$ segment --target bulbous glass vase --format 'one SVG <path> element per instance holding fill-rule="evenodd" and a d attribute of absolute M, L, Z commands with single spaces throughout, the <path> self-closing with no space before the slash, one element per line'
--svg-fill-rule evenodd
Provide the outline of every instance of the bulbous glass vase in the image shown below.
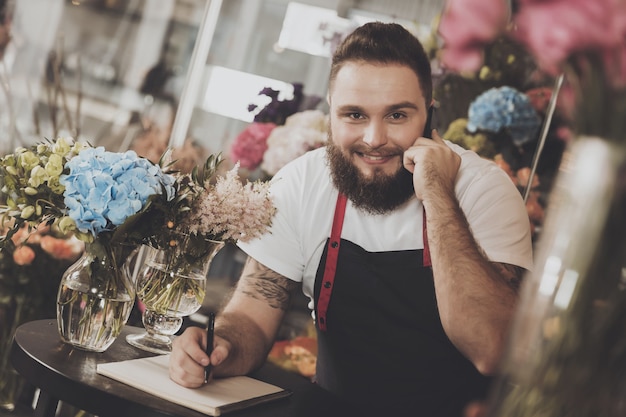
<path fill-rule="evenodd" d="M 207 276 L 213 258 L 224 245 L 224 242 L 207 240 L 194 235 L 180 235 L 168 248 L 156 248 L 144 245 L 145 259 L 136 280 L 137 298 L 146 306 L 141 319 L 147 332 L 127 336 L 126 341 L 136 347 L 149 352 L 162 354 L 171 352 L 171 337 L 181 328 L 184 317 L 194 313 L 200 308 L 204 299 Z"/>
<path fill-rule="evenodd" d="M 123 265 L 125 260 L 133 248 L 125 245 L 114 247 L 97 239 L 92 243 L 86 244 L 84 253 L 75 263 L 68 268 L 62 277 L 57 296 L 57 317 L 58 329 L 62 340 L 75 347 L 88 351 L 103 352 L 114 342 L 129 318 L 135 299 L 135 288 L 128 271 Z"/>

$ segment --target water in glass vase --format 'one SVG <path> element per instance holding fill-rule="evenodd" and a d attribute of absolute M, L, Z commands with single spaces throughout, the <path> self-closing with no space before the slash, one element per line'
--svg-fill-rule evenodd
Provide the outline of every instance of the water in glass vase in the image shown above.
<path fill-rule="evenodd" d="M 137 298 L 146 306 L 142 316 L 142 322 L 147 332 L 127 335 L 126 339 L 129 344 L 143 350 L 154 353 L 163 354 L 171 352 L 171 337 L 180 330 L 184 317 L 194 313 L 199 310 L 204 300 L 208 270 L 215 254 L 224 246 L 224 242 L 207 240 L 189 235 L 182 235 L 175 240 L 176 244 L 161 248 L 144 246 L 145 255 L 141 269 L 136 279 Z"/>
<path fill-rule="evenodd" d="M 106 299 L 92 293 L 84 291 L 76 287 L 72 281 L 60 287 L 57 305 L 57 315 L 63 319 L 58 321 L 60 335 L 65 342 L 82 349 L 99 352 L 105 351 L 114 341 L 120 333 L 128 318 L 134 301 L 129 295 L 118 299 Z"/>
<path fill-rule="evenodd" d="M 181 317 L 190 315 L 200 308 L 205 296 L 206 275 L 185 273 L 184 271 L 174 271 L 168 270 L 167 266 L 159 263 L 148 261 L 144 269 L 138 278 L 137 289 L 137 294 L 148 310 L 161 315 Z"/>

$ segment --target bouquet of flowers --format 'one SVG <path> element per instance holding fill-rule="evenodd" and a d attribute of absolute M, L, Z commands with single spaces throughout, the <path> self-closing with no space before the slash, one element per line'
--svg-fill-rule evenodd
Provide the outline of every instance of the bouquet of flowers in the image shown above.
<path fill-rule="evenodd" d="M 119 333 L 129 316 L 135 293 L 134 285 L 122 267 L 126 259 L 145 236 L 130 235 L 128 227 L 131 218 L 139 215 L 149 207 L 150 198 L 163 193 L 170 202 L 174 199 L 174 177 L 164 172 L 161 167 L 137 156 L 134 152 L 114 153 L 66 138 L 60 138 L 26 148 L 20 148 L 0 159 L 0 174 L 3 183 L 0 191 L 6 204 L 0 207 L 1 225 L 10 227 L 5 236 L 0 239 L 1 251 L 18 251 L 12 237 L 24 227 L 32 231 L 43 225 L 49 226 L 65 234 L 71 233 L 86 244 L 83 256 L 67 270 L 63 277 L 57 296 L 57 315 L 61 337 L 69 343 L 86 349 L 100 351 L 105 350 Z"/>
<path fill-rule="evenodd" d="M 164 314 L 169 310 L 176 310 L 183 294 L 193 294 L 200 305 L 204 296 L 203 275 L 198 282 L 187 279 L 197 274 L 205 275 L 198 266 L 211 259 L 216 250 L 216 242 L 234 242 L 251 240 L 266 232 L 271 223 L 275 210 L 269 194 L 269 182 L 243 182 L 238 176 L 238 163 L 223 175 L 214 175 L 223 160 L 220 154 L 209 156 L 202 170 L 194 169 L 192 173 L 178 176 L 174 186 L 177 197 L 172 204 L 163 198 L 155 198 L 136 228 L 140 234 L 148 235 L 149 230 L 159 230 L 146 240 L 152 248 L 169 252 L 162 257 L 167 260 L 163 266 L 163 273 L 156 273 L 157 278 L 139 286 L 140 297 L 144 303 L 159 314 Z"/>
<path fill-rule="evenodd" d="M 23 226 L 35 227 L 41 224 L 53 225 L 64 233 L 73 232 L 78 239 L 91 243 L 97 238 L 110 244 L 129 243 L 136 245 L 148 243 L 163 247 L 169 245 L 168 231 L 191 232 L 205 239 L 228 241 L 253 238 L 264 232 L 271 222 L 273 207 L 268 195 L 268 184 L 259 182 L 244 184 L 237 178 L 238 165 L 224 177 L 213 178 L 222 160 L 221 155 L 211 155 L 201 169 L 197 167 L 190 173 L 168 172 L 166 168 L 137 156 L 135 152 L 115 153 L 59 137 L 56 142 L 39 144 L 30 149 L 22 148 L 0 159 L 0 171 L 3 183 L 2 191 L 7 204 L 0 207 L 1 221 L 13 220 L 12 228 L 0 241 L 3 247 L 14 249 L 12 237 Z"/>
<path fill-rule="evenodd" d="M 149 198 L 163 193 L 169 201 L 174 199 L 174 177 L 165 173 L 159 166 L 137 156 L 134 152 L 114 153 L 66 138 L 60 138 L 53 142 L 41 143 L 30 148 L 18 148 L 15 152 L 0 159 L 0 172 L 3 183 L 1 191 L 6 203 L 0 210 L 3 226 L 10 219 L 12 226 L 6 235 L 0 239 L 3 248 L 15 249 L 12 236 L 23 227 L 35 228 L 42 224 L 57 227 L 63 234 L 72 233 L 79 239 L 109 252 L 118 244 L 127 243 L 138 245 L 141 241 L 128 242 L 128 230 L 125 224 L 128 219 L 147 209 Z M 120 264 L 125 260 L 118 258 Z"/>
<path fill-rule="evenodd" d="M 100 298 L 119 297 L 120 287 L 127 287 L 125 304 L 132 302 L 135 292 L 124 275 L 123 264 L 135 248 L 145 243 L 160 249 L 181 245 L 181 235 L 194 243 L 178 261 L 182 269 L 196 257 L 204 256 L 210 240 L 231 241 L 253 238 L 264 232 L 271 222 L 274 211 L 267 184 L 255 183 L 242 184 L 236 176 L 237 166 L 224 177 L 213 178 L 222 156 L 210 155 L 203 167 L 197 167 L 187 174 L 169 170 L 163 160 L 156 164 L 137 156 L 135 152 L 114 153 L 59 137 L 55 142 L 41 143 L 28 149 L 20 148 L 0 160 L 0 176 L 3 182 L 1 191 L 7 204 L 0 207 L 1 223 L 12 227 L 0 241 L 3 252 L 17 249 L 12 237 L 24 226 L 33 230 L 42 224 L 57 228 L 63 233 L 72 233 L 87 244 L 85 252 L 92 256 L 86 266 L 90 275 L 101 282 L 98 299 L 85 292 L 79 294 L 63 286 L 58 302 L 70 313 L 78 301 L 84 313 L 105 321 L 85 330 L 83 334 L 103 333 L 97 328 L 115 323 L 112 334 L 118 335 L 130 311 L 126 306 L 120 309 L 123 317 L 116 321 L 106 315 L 118 307 L 103 307 Z M 111 268 L 104 260 L 114 263 Z"/>
<path fill-rule="evenodd" d="M 173 177 L 164 174 L 160 168 L 139 157 L 133 151 L 122 154 L 107 152 L 102 148 L 95 148 L 83 143 L 73 143 L 72 139 L 60 138 L 53 142 L 42 143 L 29 148 L 18 148 L 15 153 L 0 158 L 0 172 L 3 183 L 1 191 L 7 203 L 0 208 L 3 223 L 9 219 L 13 221 L 13 227 L 0 241 L 6 247 L 11 247 L 11 236 L 24 226 L 36 227 L 40 224 L 56 225 L 63 233 L 74 232 L 78 238 L 86 242 L 91 242 L 102 233 L 112 233 L 130 216 L 140 211 L 144 207 L 149 195 L 161 193 L 164 189 L 173 199 Z"/>

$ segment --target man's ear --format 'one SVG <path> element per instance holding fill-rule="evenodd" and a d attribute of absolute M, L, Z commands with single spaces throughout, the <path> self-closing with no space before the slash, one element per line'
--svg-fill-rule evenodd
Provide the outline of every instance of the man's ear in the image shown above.
<path fill-rule="evenodd" d="M 331 93 L 327 92 L 326 97 L 327 104 L 330 106 L 330 94 Z"/>

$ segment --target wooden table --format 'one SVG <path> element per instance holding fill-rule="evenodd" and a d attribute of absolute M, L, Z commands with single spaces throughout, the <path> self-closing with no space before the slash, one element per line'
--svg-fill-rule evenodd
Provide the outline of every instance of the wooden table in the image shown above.
<path fill-rule="evenodd" d="M 96 364 L 132 359 L 153 355 L 130 346 L 125 340 L 126 335 L 143 331 L 141 328 L 126 326 L 111 347 L 101 354 L 80 350 L 62 342 L 58 333 L 56 319 L 29 322 L 19 327 L 15 335 L 10 356 L 12 365 L 27 381 L 41 390 L 34 414 L 39 417 L 54 417 L 58 402 L 62 401 L 101 417 L 131 416 L 136 417 L 159 417 L 166 416 L 203 417 L 203 414 L 167 401 L 96 373 Z M 329 393 L 300 375 L 284 370 L 272 364 L 268 363 L 250 376 L 294 391 L 290 397 L 227 414 L 233 417 L 281 417 L 346 416 L 354 414 Z"/>

